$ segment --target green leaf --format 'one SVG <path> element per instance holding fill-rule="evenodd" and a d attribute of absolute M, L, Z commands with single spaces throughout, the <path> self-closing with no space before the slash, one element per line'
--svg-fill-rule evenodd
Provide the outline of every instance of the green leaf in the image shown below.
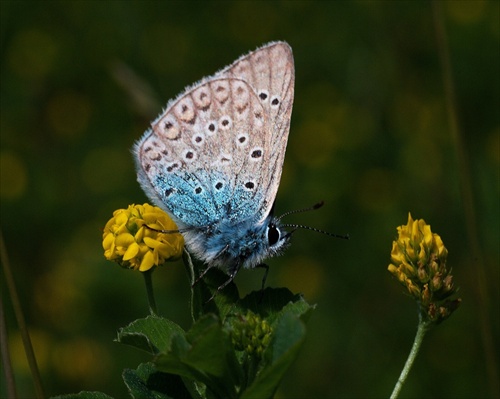
<path fill-rule="evenodd" d="M 285 288 L 268 288 L 261 292 L 253 292 L 240 301 L 233 309 L 236 315 L 240 312 L 244 315 L 249 310 L 266 320 L 273 330 L 272 339 L 257 367 L 259 370 L 255 378 L 249 377 L 250 386 L 242 393 L 242 397 L 272 397 L 276 390 L 284 374 L 295 359 L 305 337 L 306 332 L 304 323 L 308 318 L 315 307 L 310 305 L 299 295 L 295 295 Z"/>
<path fill-rule="evenodd" d="M 182 379 L 178 376 L 164 373 L 157 370 L 152 363 L 141 364 L 136 370 L 129 369 L 125 369 L 122 375 L 124 381 L 133 399 L 178 399 L 191 398 L 192 396 L 186 388 Z"/>
<path fill-rule="evenodd" d="M 283 314 L 290 312 L 306 320 L 315 306 L 307 303 L 300 294 L 294 294 L 286 288 L 267 288 L 263 291 L 256 291 L 249 294 L 244 298 L 231 310 L 234 312 L 246 313 L 247 310 L 250 310 L 264 319 L 272 326 Z"/>
<path fill-rule="evenodd" d="M 289 312 L 295 315 L 301 319 L 304 323 L 307 322 L 312 312 L 316 307 L 316 305 L 311 305 L 305 301 L 301 296 L 300 299 L 295 302 L 290 302 L 282 308 L 281 315 Z"/>
<path fill-rule="evenodd" d="M 236 386 L 241 382 L 241 368 L 236 358 L 231 340 L 227 331 L 223 329 L 219 319 L 214 315 L 206 315 L 199 319 L 185 336 L 177 335 L 173 337 L 170 350 L 157 356 L 155 360 L 155 364 L 159 370 L 189 378 L 203 383 L 218 397 L 236 397 Z"/>
<path fill-rule="evenodd" d="M 192 288 L 192 311 L 193 321 L 197 320 L 205 314 L 212 313 L 220 317 L 221 321 L 225 319 L 227 315 L 238 313 L 245 313 L 249 309 L 265 318 L 272 317 L 267 321 L 272 322 L 275 315 L 283 309 L 283 307 L 289 303 L 302 302 L 305 311 L 311 307 L 302 299 L 301 295 L 292 294 L 288 289 L 284 288 L 273 289 L 269 288 L 252 292 L 243 299 L 239 299 L 239 294 L 235 283 L 231 282 L 223 289 L 219 291 L 218 289 L 229 280 L 229 276 L 217 268 L 212 268 L 206 273 L 202 279 L 197 280 L 204 270 L 206 266 L 190 257 L 187 252 L 183 258 L 188 273 L 196 282 Z"/>
<path fill-rule="evenodd" d="M 212 315 L 207 315 L 202 318 L 187 332 L 186 336 L 187 340 L 191 343 L 192 347 L 186 360 L 192 365 L 202 370 L 207 374 L 226 379 L 230 379 L 231 382 L 237 383 L 239 379 L 239 375 L 235 372 L 240 367 L 234 354 L 234 349 L 228 332 L 223 329 L 219 319 Z"/>
<path fill-rule="evenodd" d="M 113 399 L 112 397 L 101 392 L 91 391 L 82 391 L 78 393 L 61 395 L 52 397 L 52 399 Z"/>
<path fill-rule="evenodd" d="M 291 312 L 287 312 L 282 315 L 277 323 L 274 327 L 273 337 L 272 341 L 266 351 L 267 364 L 260 372 L 250 387 L 242 393 L 241 398 L 247 399 L 254 398 L 272 398 L 284 374 L 296 358 L 300 348 L 304 342 L 306 330 L 304 325 L 300 318 Z"/>
<path fill-rule="evenodd" d="M 177 334 L 184 334 L 182 328 L 170 320 L 156 316 L 151 315 L 143 319 L 136 320 L 127 326 L 118 331 L 118 336 L 116 341 L 148 352 L 152 354 L 156 354 L 168 350 L 172 337 Z"/>

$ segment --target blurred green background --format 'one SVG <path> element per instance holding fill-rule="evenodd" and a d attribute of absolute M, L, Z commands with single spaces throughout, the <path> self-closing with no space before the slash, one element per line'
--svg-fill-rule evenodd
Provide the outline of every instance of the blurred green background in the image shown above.
<path fill-rule="evenodd" d="M 386 270 L 397 226 L 406 223 L 409 210 L 414 218 L 424 218 L 444 240 L 463 304 L 451 318 L 430 333 L 401 397 L 452 398 L 498 397 L 499 277 L 500 30 L 498 1 L 451 1 L 439 3 L 436 12 L 428 1 L 349 1 L 338 2 L 296 1 L 157 2 L 139 1 L 1 1 L 1 228 L 34 344 L 47 395 L 98 389 L 116 397 L 128 396 L 121 379 L 122 368 L 133 368 L 150 357 L 113 342 L 117 329 L 149 312 L 142 277 L 104 260 L 101 244 L 102 228 L 115 209 L 147 201 L 136 180 L 130 149 L 169 100 L 191 84 L 267 41 L 286 40 L 294 50 L 296 73 L 295 101 L 284 172 L 277 200 L 277 214 L 325 201 L 322 210 L 288 217 L 288 221 L 352 236 L 348 242 L 308 231 L 297 231 L 286 255 L 270 260 L 269 287 L 287 286 L 318 306 L 308 325 L 308 338 L 295 365 L 286 375 L 277 397 L 360 398 L 388 397 L 398 377 L 412 343 L 417 323 L 416 305 Z M 155 271 L 154 281 L 160 313 L 189 328 L 188 281 L 180 261 Z M 20 398 L 32 397 L 34 392 L 3 276 L 1 288 L 7 315 L 8 335 Z M 464 138 L 463 148 L 452 132 L 447 108 L 435 15 L 447 34 L 456 96 L 457 121 Z M 262 271 L 241 271 L 236 280 L 242 295 L 260 287 Z M 463 194 L 464 181 L 471 183 L 476 222 L 466 218 L 469 202 Z M 5 396 L 3 375 L 0 394 Z M 475 253 L 473 239 L 480 244 Z"/>

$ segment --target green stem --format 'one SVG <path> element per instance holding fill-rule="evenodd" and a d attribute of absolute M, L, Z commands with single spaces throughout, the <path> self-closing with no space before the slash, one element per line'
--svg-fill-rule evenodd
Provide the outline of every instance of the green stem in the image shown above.
<path fill-rule="evenodd" d="M 193 322 L 196 321 L 199 316 L 198 311 L 200 308 L 201 300 L 200 296 L 195 294 L 199 294 L 199 290 L 195 290 L 193 286 L 195 279 L 195 275 L 194 266 L 190 255 L 184 247 L 183 254 L 183 262 L 185 267 L 188 274 L 191 291 L 191 295 L 190 308 L 192 320 Z"/>
<path fill-rule="evenodd" d="M 18 324 L 26 355 L 35 387 L 36 397 L 40 399 L 44 398 L 44 394 L 40 375 L 36 359 L 24 316 L 14 280 L 11 269 L 3 237 L 2 231 L 0 229 L 0 255 L 6 284 L 8 288 L 13 309 Z M 14 386 L 13 376 L 11 381 L 6 381 L 12 389 Z M 5 338 L 4 334 L 2 332 L 2 338 Z"/>
<path fill-rule="evenodd" d="M 150 313 L 155 316 L 159 313 L 157 313 L 157 308 L 153 290 L 152 277 L 153 268 L 150 269 L 142 273 L 144 277 L 148 299 L 149 306 L 150 310 Z"/>
<path fill-rule="evenodd" d="M 253 383 L 256 377 L 260 358 L 253 354 L 246 354 L 244 358 L 242 366 L 244 371 L 244 382 L 243 382 L 240 390 L 243 392 Z"/>
<path fill-rule="evenodd" d="M 396 399 L 398 396 L 407 378 L 415 360 L 419 352 L 423 339 L 431 324 L 432 323 L 423 321 L 421 316 L 419 322 L 419 323 L 413 345 L 404 367 L 402 371 L 391 395 L 389 399 Z"/>

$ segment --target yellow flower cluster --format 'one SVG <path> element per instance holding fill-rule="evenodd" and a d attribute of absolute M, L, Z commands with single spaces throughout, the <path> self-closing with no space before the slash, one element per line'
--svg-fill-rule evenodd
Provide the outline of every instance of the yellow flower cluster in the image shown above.
<path fill-rule="evenodd" d="M 177 227 L 167 214 L 159 208 L 148 204 L 142 205 L 131 205 L 126 209 L 119 209 L 114 212 L 112 217 L 106 224 L 103 234 L 103 248 L 106 259 L 115 261 L 124 267 L 144 272 L 155 266 L 161 265 L 167 261 L 178 260 L 182 254 L 184 243 L 182 235 L 178 233 L 160 232 L 177 230 Z"/>
<path fill-rule="evenodd" d="M 266 320 L 262 320 L 259 316 L 250 311 L 249 310 L 245 316 L 240 316 L 237 320 L 232 323 L 231 337 L 236 350 L 244 351 L 249 354 L 254 354 L 260 357 L 270 342 L 272 334 L 272 329 Z"/>
<path fill-rule="evenodd" d="M 429 321 L 440 322 L 449 316 L 458 306 L 461 300 L 445 300 L 456 292 L 451 271 L 446 264 L 448 252 L 439 235 L 432 232 L 430 226 L 422 219 L 414 221 L 409 213 L 407 225 L 398 227 L 398 239 L 393 242 L 391 254 L 391 263 L 388 267 L 388 271 L 394 275 L 407 289 L 410 294 L 419 302 L 422 312 Z"/>

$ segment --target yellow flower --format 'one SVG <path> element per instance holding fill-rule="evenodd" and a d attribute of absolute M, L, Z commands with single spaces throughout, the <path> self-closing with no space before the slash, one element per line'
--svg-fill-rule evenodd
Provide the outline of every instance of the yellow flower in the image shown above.
<path fill-rule="evenodd" d="M 393 242 L 391 254 L 391 263 L 388 267 L 388 271 L 394 275 L 398 280 L 419 303 L 423 314 L 429 321 L 439 322 L 445 319 L 457 308 L 461 301 L 460 299 L 452 300 L 447 299 L 456 292 L 451 273 L 451 268 L 447 268 L 446 262 L 448 252 L 439 235 L 432 233 L 430 225 L 427 225 L 423 219 L 414 221 L 409 213 L 407 225 L 398 227 L 398 239 Z"/>
<path fill-rule="evenodd" d="M 178 233 L 165 233 L 160 231 L 177 231 L 177 227 L 167 214 L 159 208 L 148 204 L 142 205 L 131 205 L 126 209 L 119 209 L 114 212 L 112 217 L 105 226 L 103 234 L 103 248 L 106 259 L 115 261 L 124 267 L 134 269 L 143 272 L 169 261 L 177 260 L 182 254 L 184 243 L 182 235 Z"/>

